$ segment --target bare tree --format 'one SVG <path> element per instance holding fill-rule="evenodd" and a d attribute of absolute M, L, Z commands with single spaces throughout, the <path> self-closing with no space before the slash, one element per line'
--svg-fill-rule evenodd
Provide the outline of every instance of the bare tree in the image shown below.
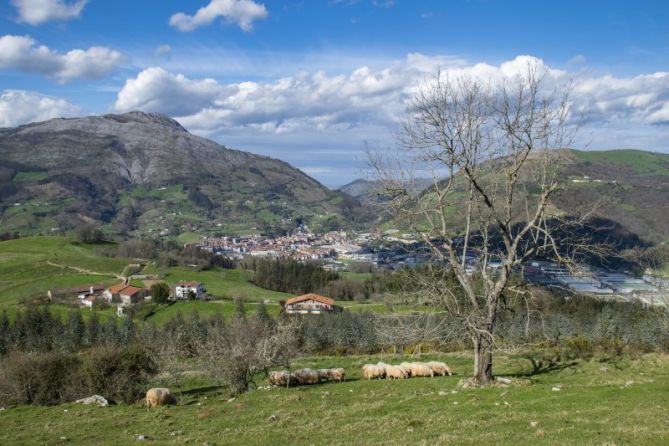
<path fill-rule="evenodd" d="M 549 89 L 550 76 L 539 72 L 535 66 L 528 66 L 526 73 L 499 83 L 481 81 L 474 78 L 451 78 L 440 73 L 419 88 L 399 137 L 402 152 L 393 158 L 385 154 L 368 150 L 369 163 L 373 174 L 380 182 L 394 216 L 420 236 L 440 266 L 433 270 L 423 288 L 423 296 L 461 319 L 474 348 L 474 382 L 481 384 L 493 381 L 494 330 L 501 302 L 512 290 L 512 271 L 526 260 L 548 251 L 558 254 L 557 244 L 551 234 L 552 209 L 550 199 L 559 186 L 559 158 L 574 132 L 567 124 L 569 111 L 568 88 Z M 418 171 L 433 177 L 432 187 L 427 192 L 419 193 L 412 189 Z"/>
<path fill-rule="evenodd" d="M 230 319 L 224 326 L 212 327 L 209 331 L 207 337 L 202 340 L 198 346 L 198 357 L 201 363 L 210 375 L 220 384 L 227 384 L 232 394 L 240 394 L 247 391 L 259 373 L 266 373 L 270 367 L 279 366 L 289 368 L 291 362 L 297 354 L 297 325 L 293 319 L 282 320 L 274 324 L 269 325 L 257 318 L 249 319 L 236 317 Z"/>

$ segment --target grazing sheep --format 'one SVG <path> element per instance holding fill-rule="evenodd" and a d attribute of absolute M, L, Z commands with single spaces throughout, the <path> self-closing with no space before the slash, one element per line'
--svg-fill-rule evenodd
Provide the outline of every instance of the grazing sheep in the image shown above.
<path fill-rule="evenodd" d="M 428 365 L 433 371 L 435 375 L 443 376 L 447 375 L 451 377 L 452 373 L 449 367 L 443 362 L 432 361 L 427 363 L 427 367 Z"/>
<path fill-rule="evenodd" d="M 146 404 L 148 408 L 151 408 L 163 405 L 173 405 L 177 403 L 176 397 L 171 393 L 169 389 L 165 388 L 151 388 L 146 393 Z"/>
<path fill-rule="evenodd" d="M 410 363 L 402 363 L 401 366 L 408 367 L 411 371 L 411 377 L 433 377 L 434 373 L 430 367 L 426 364 L 421 362 L 414 362 Z"/>
<path fill-rule="evenodd" d="M 309 368 L 304 368 L 295 372 L 293 375 L 296 380 L 300 385 L 309 384 L 318 384 L 320 380 L 318 372 Z"/>
<path fill-rule="evenodd" d="M 403 363 L 398 366 L 397 367 L 401 370 L 402 370 L 406 378 L 410 378 L 412 376 L 411 373 L 411 368 L 406 365 L 408 363 Z"/>
<path fill-rule="evenodd" d="M 385 367 L 386 377 L 388 379 L 403 379 L 407 378 L 407 376 L 404 371 L 403 369 L 398 366 L 395 366 L 389 365 Z"/>
<path fill-rule="evenodd" d="M 328 376 L 330 380 L 334 381 L 341 382 L 345 380 L 345 369 L 343 368 L 334 368 L 328 370 Z"/>
<path fill-rule="evenodd" d="M 372 364 L 367 364 L 362 367 L 363 371 L 363 378 L 369 380 L 374 378 L 381 379 L 385 377 L 385 369 L 384 367 Z"/>
<path fill-rule="evenodd" d="M 318 369 L 317 372 L 320 380 L 323 381 L 328 381 L 330 378 L 330 369 Z"/>
<path fill-rule="evenodd" d="M 268 378 L 270 385 L 281 386 L 288 386 L 296 384 L 295 378 L 291 375 L 289 371 L 286 370 L 282 371 L 271 371 Z"/>

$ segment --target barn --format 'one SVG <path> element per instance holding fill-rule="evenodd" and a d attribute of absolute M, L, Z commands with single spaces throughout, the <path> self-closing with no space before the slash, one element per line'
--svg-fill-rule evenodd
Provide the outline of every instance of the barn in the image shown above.
<path fill-rule="evenodd" d="M 341 307 L 335 305 L 335 300 L 313 293 L 306 294 L 289 299 L 285 302 L 284 309 L 287 314 L 317 314 L 341 311 Z"/>

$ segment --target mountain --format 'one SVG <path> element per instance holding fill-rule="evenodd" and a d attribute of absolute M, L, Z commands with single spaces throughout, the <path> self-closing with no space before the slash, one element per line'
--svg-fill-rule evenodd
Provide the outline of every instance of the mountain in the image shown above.
<path fill-rule="evenodd" d="M 669 154 L 665 154 L 636 150 L 587 151 L 570 150 L 565 153 L 563 169 L 564 187 L 554 198 L 555 205 L 565 213 L 580 212 L 595 208 L 594 215 L 619 224 L 624 229 L 646 241 L 653 244 L 669 241 Z"/>
<path fill-rule="evenodd" d="M 330 190 L 299 170 L 280 160 L 231 149 L 189 133 L 177 122 L 161 114 L 131 112 L 123 114 L 53 120 L 0 130 L 0 219 L 3 231 L 19 231 L 23 233 L 44 233 L 70 229 L 84 222 L 95 222 L 111 232 L 144 235 L 150 234 L 177 235 L 191 231 L 236 233 L 283 227 L 288 228 L 304 222 L 314 229 L 331 229 L 356 222 L 361 213 L 360 202 L 341 193 Z"/>
<path fill-rule="evenodd" d="M 379 204 L 382 200 L 379 196 L 380 182 L 363 179 L 357 179 L 338 188 L 337 190 L 354 198 L 365 204 Z M 433 180 L 428 178 L 416 178 L 412 187 L 411 188 L 414 192 L 418 193 L 426 189 L 432 184 Z"/>
<path fill-rule="evenodd" d="M 563 150 L 560 157 L 561 188 L 552 196 L 551 205 L 553 213 L 566 216 L 590 215 L 591 228 L 597 232 L 599 238 L 608 238 L 608 242 L 621 241 L 618 245 L 621 249 L 657 245 L 669 241 L 669 158 L 669 154 L 665 154 L 636 150 L 587 151 Z M 487 162 L 480 168 L 485 182 L 485 172 L 498 172 L 505 167 L 505 159 L 495 159 Z M 454 205 L 449 222 L 455 229 L 462 227 L 464 220 L 458 211 L 458 207 Z M 520 182 L 524 183 L 530 196 L 536 196 L 539 191 L 537 184 L 521 177 Z M 456 173 L 454 188 L 457 196 L 465 197 L 464 183 L 460 182 Z M 384 226 L 408 229 L 405 222 L 390 218 Z M 519 206 L 514 213 L 522 218 L 525 211 L 522 207 L 523 200 L 516 200 Z M 431 188 L 427 188 L 420 194 L 432 194 Z M 531 170 L 533 159 L 528 159 L 528 166 Z"/>

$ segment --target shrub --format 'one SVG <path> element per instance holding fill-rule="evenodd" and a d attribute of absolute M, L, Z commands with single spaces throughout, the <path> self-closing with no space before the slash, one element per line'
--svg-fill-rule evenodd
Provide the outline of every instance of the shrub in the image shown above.
<path fill-rule="evenodd" d="M 145 391 L 148 378 L 157 372 L 154 362 L 143 348 L 135 345 L 125 347 L 104 346 L 92 349 L 83 366 L 83 377 L 92 393 L 99 393 L 107 398 L 128 403 L 133 403 L 142 397 Z"/>
<path fill-rule="evenodd" d="M 0 404 L 6 405 L 23 404 L 48 405 L 57 404 L 79 398 L 83 393 L 78 378 L 78 373 L 80 366 L 80 359 L 75 355 L 57 352 L 47 353 L 12 353 L 0 363 Z"/>

